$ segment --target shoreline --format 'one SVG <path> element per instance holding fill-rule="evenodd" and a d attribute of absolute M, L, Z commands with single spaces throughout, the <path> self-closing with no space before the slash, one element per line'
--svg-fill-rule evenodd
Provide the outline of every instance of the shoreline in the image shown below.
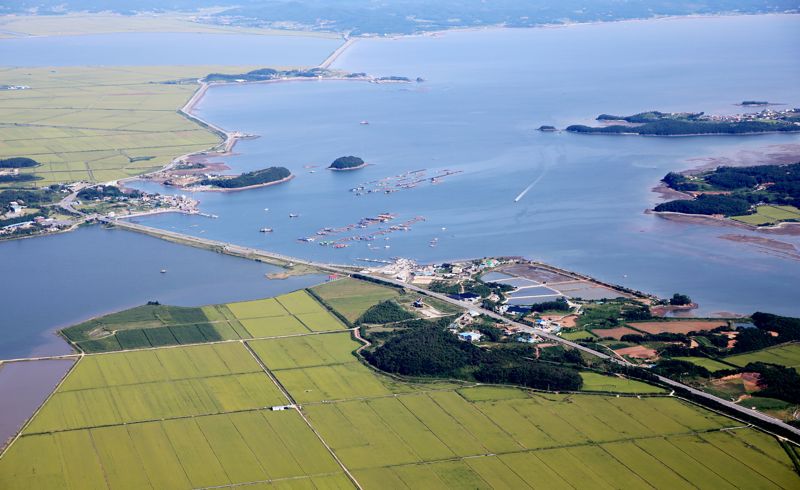
<path fill-rule="evenodd" d="M 447 28 L 429 31 L 425 31 L 408 34 L 360 35 L 359 38 L 370 39 L 386 39 L 395 40 L 404 38 L 423 37 L 427 36 L 436 37 L 449 33 L 478 32 L 493 30 L 557 29 L 612 24 L 628 23 L 634 24 L 657 21 L 672 21 L 751 17 L 784 16 L 800 15 L 800 11 L 796 12 L 756 12 L 748 13 L 726 12 L 707 14 L 700 13 L 681 15 L 656 15 L 649 17 L 640 17 L 612 20 L 596 20 L 583 22 L 577 21 L 572 21 L 560 23 L 544 23 L 525 26 L 512 26 L 500 23 L 482 26 L 467 26 Z"/>
<path fill-rule="evenodd" d="M 280 180 L 236 188 L 217 188 L 210 186 L 186 187 L 176 187 L 189 192 L 235 192 L 259 188 L 275 185 L 287 182 L 296 177 L 292 174 Z"/>
<path fill-rule="evenodd" d="M 710 225 L 721 225 L 742 228 L 751 231 L 760 232 L 768 234 L 789 235 L 795 236 L 800 234 L 800 222 L 781 222 L 774 225 L 766 226 L 757 226 L 733 220 L 729 218 L 711 215 L 694 214 L 666 211 L 656 211 L 649 209 L 643 213 L 654 215 L 667 220 L 693 224 Z"/>
<path fill-rule="evenodd" d="M 349 171 L 357 170 L 362 169 L 370 165 L 366 162 L 363 163 L 355 167 L 343 168 L 336 168 L 328 167 L 327 170 L 338 172 Z"/>
<path fill-rule="evenodd" d="M 755 132 L 733 133 L 702 133 L 680 134 L 667 135 L 651 134 L 643 134 L 632 132 L 619 133 L 596 131 L 589 132 L 569 131 L 565 129 L 564 132 L 572 134 L 587 135 L 618 136 L 634 136 L 641 137 L 664 138 L 702 137 L 705 136 L 755 136 L 762 135 L 785 134 L 794 135 L 800 133 L 800 129 L 789 131 L 771 131 Z"/>

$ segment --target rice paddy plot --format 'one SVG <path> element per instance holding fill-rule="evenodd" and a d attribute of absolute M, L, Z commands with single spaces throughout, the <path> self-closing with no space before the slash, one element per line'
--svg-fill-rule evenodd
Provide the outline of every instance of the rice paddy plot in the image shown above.
<path fill-rule="evenodd" d="M 27 428 L 25 432 L 34 433 L 95 427 L 153 420 L 221 413 L 262 408 L 286 403 L 284 396 L 270 379 L 262 373 L 252 373 L 161 382 L 157 382 L 81 390 L 57 392 L 51 397 Z"/>
<path fill-rule="evenodd" d="M 348 327 L 328 311 L 324 311 L 323 312 L 296 314 L 297 318 L 310 330 L 316 332 L 340 330 L 344 330 Z"/>
<path fill-rule="evenodd" d="M 309 479 L 338 488 L 347 488 L 348 481 L 331 455 L 295 411 L 252 411 L 239 413 L 179 419 L 20 437 L 0 462 L 0 487 L 10 489 L 35 488 L 39 489 L 60 488 L 192 488 L 240 484 L 255 481 Z"/>
<path fill-rule="evenodd" d="M 266 317 L 277 317 L 289 315 L 289 312 L 274 298 L 267 298 L 258 300 L 244 302 L 230 303 L 226 305 L 237 319 L 259 318 Z"/>
<path fill-rule="evenodd" d="M 290 313 L 294 315 L 313 313 L 325 313 L 328 311 L 309 294 L 304 289 L 276 297 L 277 301 Z"/>
<path fill-rule="evenodd" d="M 352 353 L 362 344 L 352 339 L 350 332 L 332 334 L 310 335 L 277 339 L 269 339 L 249 341 L 248 343 L 266 366 L 272 370 L 279 370 L 353 362 L 356 360 Z"/>
<path fill-rule="evenodd" d="M 332 308 L 351 322 L 355 322 L 359 317 L 371 307 L 381 302 L 398 296 L 399 292 L 395 289 L 360 280 L 349 278 L 344 278 L 322 284 L 310 289 Z"/>
<path fill-rule="evenodd" d="M 293 369 L 274 371 L 274 375 L 298 403 L 304 403 L 388 395 L 392 393 L 377 375 L 359 362 L 355 361 L 348 363 L 297 369 Z"/>
<path fill-rule="evenodd" d="M 664 393 L 663 389 L 652 385 L 622 377 L 610 376 L 592 372 L 580 372 L 583 384 L 582 391 L 595 391 L 625 393 Z"/>
<path fill-rule="evenodd" d="M 292 316 L 282 316 L 244 319 L 240 320 L 241 325 L 245 328 L 250 337 L 258 338 L 259 337 L 268 337 L 298 334 L 305 334 L 309 333 L 309 329 L 299 320 Z"/>

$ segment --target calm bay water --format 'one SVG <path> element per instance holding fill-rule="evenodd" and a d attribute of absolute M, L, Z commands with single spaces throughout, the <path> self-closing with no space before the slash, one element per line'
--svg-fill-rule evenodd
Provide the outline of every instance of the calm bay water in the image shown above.
<path fill-rule="evenodd" d="M 40 360 L 36 361 L 7 363 L 0 365 L 0 421 L 0 451 L 17 432 L 23 424 L 54 389 L 75 361 L 71 359 L 61 359 L 57 360 Z"/>
<path fill-rule="evenodd" d="M 691 159 L 775 150 L 800 143 L 800 135 L 668 138 L 596 136 L 536 132 L 538 125 L 588 122 L 600 113 L 628 114 L 648 110 L 730 113 L 742 110 L 734 104 L 745 99 L 763 99 L 800 106 L 800 16 L 760 16 L 632 22 L 547 29 L 452 32 L 436 36 L 360 40 L 337 61 L 337 68 L 381 75 L 422 76 L 424 84 L 369 84 L 357 82 L 307 82 L 214 87 L 198 108 L 199 115 L 224 127 L 259 134 L 261 138 L 240 143 L 237 156 L 225 160 L 236 172 L 284 164 L 298 176 L 288 184 L 240 193 L 199 195 L 204 210 L 221 216 L 218 220 L 174 215 L 154 216 L 141 221 L 157 226 L 294 255 L 337 262 L 407 256 L 424 262 L 491 255 L 522 255 L 665 296 L 685 291 L 702 304 L 702 313 L 767 311 L 800 315 L 800 263 L 757 246 L 720 239 L 725 234 L 756 235 L 737 228 L 674 223 L 642 212 L 659 201 L 651 189 L 666 172 L 697 166 Z M 337 250 L 297 241 L 324 227 L 340 227 L 381 212 L 397 213 L 397 223 L 421 215 L 427 219 L 409 230 Z M 428 169 L 428 177 L 444 169 L 463 171 L 434 186 L 427 182 L 407 191 L 356 196 L 348 190 L 359 184 L 418 169 Z M 347 154 L 360 155 L 373 165 L 359 171 L 336 173 L 323 170 L 332 159 Z M 771 237 L 800 247 L 798 236 Z M 532 188 L 518 203 L 513 201 L 528 185 Z M 272 234 L 257 233 L 264 225 L 276 229 Z"/>
<path fill-rule="evenodd" d="M 67 326 L 103 314 L 143 304 L 150 300 L 157 300 L 164 304 L 191 306 L 268 297 L 303 288 L 321 282 L 325 276 L 313 275 L 293 277 L 283 280 L 267 280 L 263 275 L 280 270 L 276 267 L 195 248 L 179 245 L 136 233 L 92 227 L 66 234 L 0 243 L 0 291 L 0 310 L 2 314 L 0 321 L 0 359 L 53 355 L 71 352 L 69 346 L 53 332 L 58 327 Z M 169 272 L 159 273 L 162 268 Z"/>
<path fill-rule="evenodd" d="M 343 42 L 337 39 L 297 36 L 270 36 L 222 34 L 176 33 L 120 33 L 112 34 L 15 38 L 0 40 L 0 66 L 128 66 L 207 65 L 313 66 L 319 64 Z"/>

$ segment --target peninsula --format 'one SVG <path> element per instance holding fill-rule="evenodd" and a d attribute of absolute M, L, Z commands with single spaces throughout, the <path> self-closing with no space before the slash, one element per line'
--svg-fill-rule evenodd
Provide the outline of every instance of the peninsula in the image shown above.
<path fill-rule="evenodd" d="M 294 177 L 286 167 L 270 167 L 267 168 L 244 173 L 237 176 L 221 175 L 191 176 L 178 181 L 171 180 L 163 182 L 166 185 L 171 185 L 194 191 L 224 191 L 243 190 L 278 184 L 289 180 Z"/>
<path fill-rule="evenodd" d="M 757 113 L 751 113 L 731 115 L 707 115 L 703 112 L 695 113 L 667 113 L 656 111 L 645 112 L 627 116 L 604 114 L 599 115 L 596 120 L 606 124 L 602 126 L 571 125 L 565 129 L 569 132 L 587 134 L 613 134 L 659 136 L 731 135 L 785 132 L 800 132 L 800 107 L 780 111 L 765 109 Z"/>
<path fill-rule="evenodd" d="M 670 172 L 661 181 L 671 189 L 685 194 L 688 198 L 673 200 L 659 204 L 653 210 L 657 212 L 670 212 L 688 214 L 722 216 L 743 224 L 759 227 L 775 225 L 780 223 L 800 221 L 800 162 L 786 165 L 768 165 L 745 167 L 721 167 L 695 175 Z"/>

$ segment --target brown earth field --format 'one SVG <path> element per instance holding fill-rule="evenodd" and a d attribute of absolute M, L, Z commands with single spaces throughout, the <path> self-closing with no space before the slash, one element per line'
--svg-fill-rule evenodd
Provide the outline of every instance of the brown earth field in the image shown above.
<path fill-rule="evenodd" d="M 629 334 L 638 335 L 641 333 L 627 327 L 615 327 L 617 328 L 603 329 L 591 329 L 592 333 L 593 333 L 599 337 L 611 337 L 617 340 L 621 339 L 622 336 Z"/>
<path fill-rule="evenodd" d="M 643 322 L 629 323 L 630 326 L 638 330 L 652 334 L 668 332 L 685 334 L 693 331 L 710 330 L 718 327 L 727 325 L 726 321 L 718 320 L 678 320 L 680 321 L 650 322 Z"/>
<path fill-rule="evenodd" d="M 657 357 L 657 352 L 653 349 L 645 347 L 646 346 L 637 345 L 636 346 L 626 347 L 627 348 L 616 349 L 614 352 L 622 356 L 628 356 L 634 358 L 645 359 L 649 359 Z"/>

